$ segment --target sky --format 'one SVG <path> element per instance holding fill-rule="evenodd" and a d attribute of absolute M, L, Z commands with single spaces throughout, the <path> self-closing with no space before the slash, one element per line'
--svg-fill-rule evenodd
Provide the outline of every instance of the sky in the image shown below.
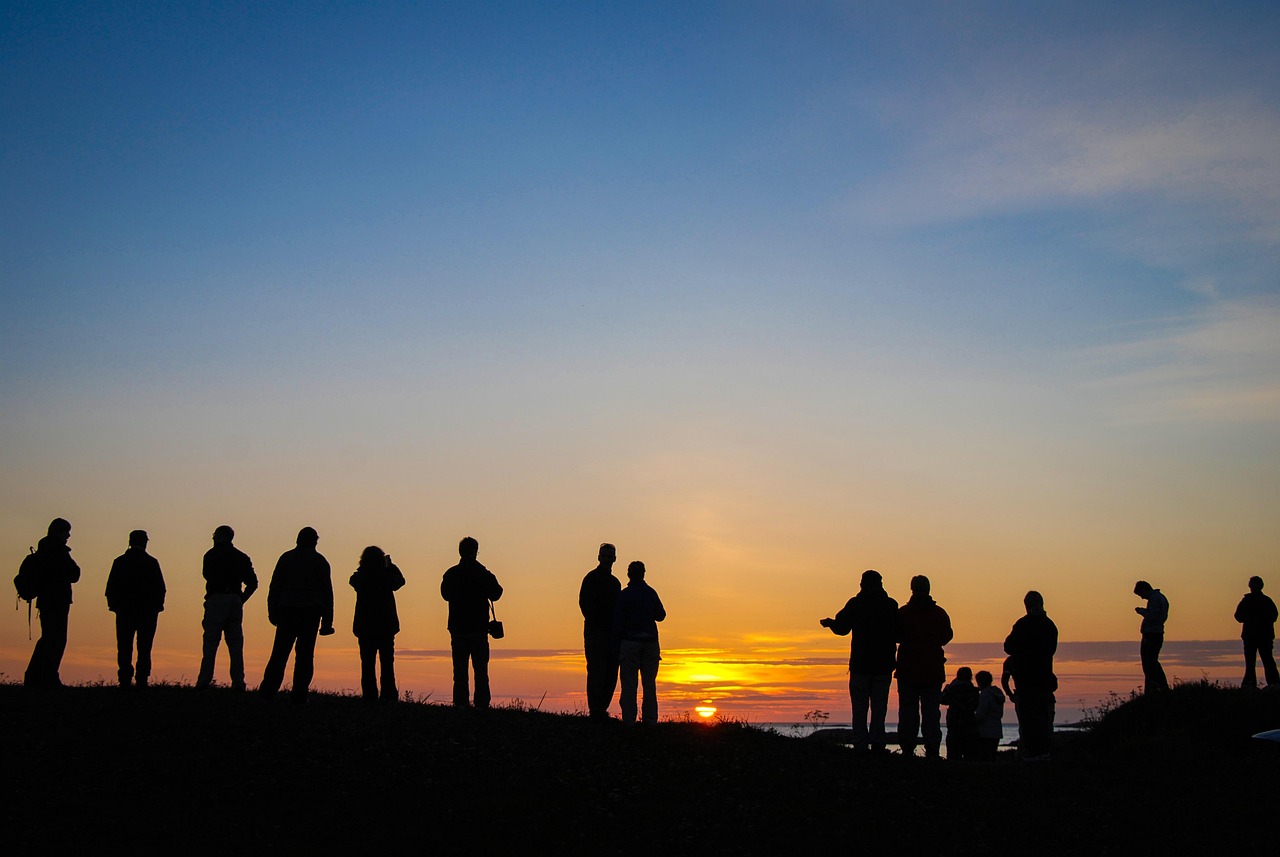
<path fill-rule="evenodd" d="M 400 594 L 402 687 L 440 698 L 448 689 L 446 613 L 436 585 L 467 534 L 505 587 L 493 691 L 569 711 L 583 708 L 577 588 L 604 540 L 618 544 L 620 566 L 640 558 L 668 608 L 660 689 L 673 714 L 709 698 L 726 714 L 778 721 L 818 708 L 844 711 L 847 643 L 821 628 L 874 567 L 901 601 L 914 574 L 927 574 L 962 646 L 1002 641 L 1030 588 L 1040 590 L 1065 642 L 1130 641 L 1132 661 L 1081 658 L 1081 697 L 1139 686 L 1134 580 L 1147 578 L 1171 599 L 1170 641 L 1233 641 L 1232 613 L 1250 575 L 1277 577 L 1280 474 L 1280 10 L 1272 3 L 467 3 L 3 3 L 0 14 L 0 550 L 15 568 L 55 515 L 69 519 L 81 568 L 64 678 L 112 678 L 112 623 L 100 590 L 131 529 L 146 528 L 170 587 L 157 644 L 156 674 L 191 681 L 198 665 L 202 555 L 217 524 L 230 524 L 264 581 L 303 525 L 315 527 L 334 569 L 339 635 L 320 642 L 318 683 L 348 689 L 359 682 L 347 578 L 366 544 L 388 550 L 410 581 Z M 24 609 L 0 623 L 0 674 L 19 677 L 30 651 Z M 250 674 L 262 668 L 272 633 L 259 600 L 245 616 Z M 1237 679 L 1238 666 L 1217 650 L 1182 671 Z"/>

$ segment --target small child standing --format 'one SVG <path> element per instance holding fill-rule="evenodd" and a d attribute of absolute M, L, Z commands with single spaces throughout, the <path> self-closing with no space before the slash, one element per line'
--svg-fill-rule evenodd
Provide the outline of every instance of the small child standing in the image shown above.
<path fill-rule="evenodd" d="M 974 758 L 976 747 L 977 731 L 975 713 L 979 700 L 979 690 L 974 686 L 972 670 L 968 667 L 962 667 L 957 670 L 954 680 L 943 689 L 940 702 L 948 706 L 946 718 L 947 732 L 946 740 L 948 761 L 954 761 Z"/>
<path fill-rule="evenodd" d="M 1003 736 L 1002 720 L 1005 697 L 1000 688 L 993 685 L 993 675 L 984 669 L 976 674 L 978 697 L 975 715 L 977 731 L 975 758 L 991 760 L 996 759 L 999 743 Z"/>

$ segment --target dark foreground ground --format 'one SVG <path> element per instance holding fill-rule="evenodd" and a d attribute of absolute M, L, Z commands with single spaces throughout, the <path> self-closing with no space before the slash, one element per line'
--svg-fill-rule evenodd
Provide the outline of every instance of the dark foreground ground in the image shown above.
<path fill-rule="evenodd" d="M 80 687 L 44 695 L 0 685 L 3 745 L 2 839 L 9 854 L 135 850 L 139 853 L 457 853 L 818 854 L 1142 854 L 1239 853 L 1244 846 L 1275 845 L 1280 745 L 1248 739 L 1253 732 L 1280 727 L 1280 694 L 1196 685 L 1183 685 L 1156 702 L 1137 700 L 1111 710 L 1091 735 L 1060 741 L 1049 764 L 1019 764 L 1010 752 L 994 763 L 932 762 L 895 756 L 869 760 L 822 741 L 788 738 L 735 724 L 665 723 L 649 731 L 594 724 L 580 717 L 501 709 L 482 714 L 423 704 L 368 705 L 354 698 L 316 695 L 304 706 L 188 687 L 158 687 L 141 694 L 108 687 Z"/>

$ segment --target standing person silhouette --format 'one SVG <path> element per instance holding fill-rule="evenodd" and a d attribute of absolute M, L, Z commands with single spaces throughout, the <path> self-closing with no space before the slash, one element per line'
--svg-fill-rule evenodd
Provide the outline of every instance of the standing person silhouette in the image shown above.
<path fill-rule="evenodd" d="M 1236 621 L 1242 624 L 1242 638 L 1245 661 L 1245 672 L 1241 687 L 1257 687 L 1256 661 L 1259 656 L 1263 664 L 1265 681 L 1268 687 L 1280 686 L 1280 676 L 1273 653 L 1274 639 L 1274 626 L 1278 616 L 1276 604 L 1270 597 L 1263 594 L 1264 581 L 1260 576 L 1253 576 L 1248 580 L 1249 592 L 1241 600 L 1234 614 Z"/>
<path fill-rule="evenodd" d="M 71 556 L 68 544 L 72 526 L 66 519 L 56 518 L 48 526 L 47 535 L 40 540 L 31 561 L 35 568 L 34 603 L 39 615 L 40 633 L 24 675 L 24 686 L 31 688 L 61 688 L 60 666 L 67 644 L 69 612 L 72 601 L 72 585 L 80 579 L 80 569 Z"/>
<path fill-rule="evenodd" d="M 616 548 L 612 544 L 604 543 L 599 546 L 597 567 L 585 575 L 580 588 L 579 605 L 584 621 L 584 649 L 587 673 L 586 693 L 590 720 L 609 720 L 609 710 L 618 682 L 618 651 L 612 639 L 612 622 L 615 605 L 621 589 L 621 582 L 611 573 L 616 560 Z"/>
<path fill-rule="evenodd" d="M 856 752 L 886 752 L 886 736 L 885 725 L 892 675 L 896 662 L 896 653 L 899 630 L 899 604 L 885 592 L 880 572 L 867 569 L 861 577 L 859 593 L 847 601 L 835 617 L 820 619 L 820 624 L 840 636 L 851 634 L 849 669 L 849 690 L 852 708 L 853 747 Z M 868 710 L 870 714 L 870 728 L 868 732 Z"/>
<path fill-rule="evenodd" d="M 503 590 L 495 575 L 478 561 L 478 541 L 469 536 L 461 540 L 458 547 L 460 562 L 445 572 L 441 584 L 441 596 L 448 604 L 448 629 L 450 636 L 453 671 L 453 706 L 468 708 L 470 693 L 468 667 L 470 663 L 475 679 L 474 706 L 481 711 L 490 707 L 491 697 L 488 670 L 490 651 L 488 639 L 489 605 L 501 598 Z"/>
<path fill-rule="evenodd" d="M 379 694 L 376 673 L 376 660 L 381 659 L 382 698 L 383 702 L 396 702 L 398 698 L 394 669 L 394 639 L 400 628 L 394 593 L 405 585 L 405 579 L 399 568 L 392 563 L 391 558 L 376 546 L 368 546 L 362 553 L 357 570 L 351 576 L 349 583 L 356 592 L 353 631 L 358 640 L 361 668 L 361 685 L 363 699 L 370 701 L 378 700 Z"/>
<path fill-rule="evenodd" d="M 114 561 L 109 575 L 105 593 L 109 610 L 116 615 L 118 682 L 122 688 L 129 688 L 134 681 L 139 689 L 147 687 L 151 670 L 151 654 L 159 613 L 163 611 L 166 589 L 161 568 L 157 560 L 147 553 L 148 535 L 143 529 L 130 532 L 128 550 Z M 136 669 L 133 664 L 134 638 L 138 647 Z"/>
<path fill-rule="evenodd" d="M 203 576 L 206 582 L 206 594 L 204 602 L 202 659 L 196 685 L 197 689 L 208 688 L 212 682 L 217 651 L 221 640 L 225 638 L 230 661 L 230 674 L 232 690 L 245 691 L 243 648 L 243 605 L 258 588 L 258 580 L 249 557 L 233 546 L 234 532 L 230 526 L 220 525 L 213 533 L 213 547 L 206 552 L 203 559 Z"/>
<path fill-rule="evenodd" d="M 1019 728 L 1019 751 L 1022 759 L 1029 762 L 1049 761 L 1056 701 L 1057 679 L 1053 671 L 1053 661 L 1058 639 L 1058 628 L 1046 614 L 1042 595 L 1036 591 L 1029 591 L 1024 598 L 1025 615 L 1016 621 L 1005 641 L 1004 648 L 1007 655 L 1006 666 L 1012 677 L 1012 690 L 1009 695 L 1014 702 Z"/>
<path fill-rule="evenodd" d="M 911 578 L 911 598 L 899 609 L 900 637 L 897 671 L 899 706 L 899 743 L 904 756 L 914 755 L 918 728 L 924 745 L 926 758 L 939 758 L 942 738 L 940 704 L 941 689 L 946 678 L 944 647 L 952 639 L 953 633 L 949 615 L 930 596 L 930 580 L 922 574 Z"/>
<path fill-rule="evenodd" d="M 1164 640 L 1164 628 L 1169 612 L 1169 601 L 1160 591 L 1144 580 L 1138 580 L 1134 587 L 1134 594 L 1146 600 L 1146 606 L 1134 608 L 1136 613 L 1142 616 L 1140 654 L 1141 663 L 1144 675 L 1144 693 L 1168 690 L 1169 686 L 1163 669 L 1159 662 L 1159 656 Z"/>
<path fill-rule="evenodd" d="M 294 649 L 294 670 L 290 701 L 301 704 L 306 701 L 314 671 L 314 655 L 317 636 L 333 635 L 333 594 L 330 564 L 317 550 L 318 534 L 312 527 L 303 527 L 298 534 L 295 547 L 281 555 L 273 572 L 267 596 L 268 619 L 276 628 L 273 646 L 259 689 L 263 696 L 269 698 L 275 695 L 282 683 L 290 651 Z"/>
<path fill-rule="evenodd" d="M 665 620 L 666 612 L 657 592 L 645 582 L 646 569 L 643 562 L 634 561 L 629 564 L 627 572 L 629 583 L 620 593 L 616 603 L 612 626 L 613 639 L 618 643 L 621 682 L 620 705 L 623 724 L 634 725 L 637 715 L 637 672 L 643 687 L 642 724 L 656 725 L 658 717 L 656 678 L 661 658 L 657 623 Z"/>

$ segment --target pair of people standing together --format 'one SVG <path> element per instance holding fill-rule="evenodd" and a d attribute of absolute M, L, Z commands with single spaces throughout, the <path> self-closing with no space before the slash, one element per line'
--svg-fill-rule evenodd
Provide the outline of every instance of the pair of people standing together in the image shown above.
<path fill-rule="evenodd" d="M 611 571 L 616 561 L 616 547 L 605 542 L 599 549 L 597 567 L 585 576 L 580 589 L 579 604 L 584 620 L 584 645 L 587 667 L 588 716 L 594 720 L 609 720 L 608 710 L 620 677 L 622 686 L 619 701 L 623 723 L 631 726 L 637 719 L 637 684 L 643 686 L 643 705 L 640 711 L 641 723 L 648 725 L 656 724 L 658 717 L 656 678 L 661 658 L 657 623 L 666 620 L 666 611 L 656 591 L 645 582 L 646 567 L 642 561 L 631 562 L 627 569 L 628 583 L 625 589 Z"/>

